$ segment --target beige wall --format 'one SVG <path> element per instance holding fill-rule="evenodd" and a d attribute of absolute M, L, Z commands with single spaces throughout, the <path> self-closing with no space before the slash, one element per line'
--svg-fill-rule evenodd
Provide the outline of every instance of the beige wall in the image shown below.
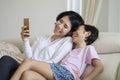
<path fill-rule="evenodd" d="M 12 38 L 16 38 L 20 37 L 20 31 L 21 27 L 23 24 L 23 18 L 26 17 L 30 18 L 30 22 L 31 28 L 30 26 L 31 31 L 31 35 L 34 36 L 38 35 L 39 34 L 52 34 L 54 26 L 55 19 L 58 13 L 62 12 L 63 11 L 67 10 L 67 0 L 0 0 L 0 41 L 1 39 Z M 102 32 L 120 32 L 120 8 L 119 6 L 120 0 L 103 0 L 102 8 L 101 9 L 99 18 L 98 16 L 98 21 L 97 25 L 98 29 Z"/>
<path fill-rule="evenodd" d="M 2 39 L 11 38 L 15 38 L 20 37 L 20 31 L 21 27 L 23 24 L 23 18 L 26 17 L 30 18 L 30 22 L 31 28 L 30 26 L 31 31 L 31 35 L 34 36 L 38 35 L 39 34 L 52 34 L 54 26 L 55 19 L 58 14 L 59 13 L 63 11 L 67 10 L 67 0 L 0 0 L 0 40 Z"/>

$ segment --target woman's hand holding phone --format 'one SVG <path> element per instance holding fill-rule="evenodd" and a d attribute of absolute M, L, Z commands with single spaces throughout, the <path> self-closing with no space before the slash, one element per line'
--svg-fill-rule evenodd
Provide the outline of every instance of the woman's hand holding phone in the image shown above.
<path fill-rule="evenodd" d="M 24 25 L 21 29 L 22 31 L 21 32 L 21 36 L 22 40 L 28 40 L 30 36 L 29 21 L 29 18 L 24 18 Z"/>

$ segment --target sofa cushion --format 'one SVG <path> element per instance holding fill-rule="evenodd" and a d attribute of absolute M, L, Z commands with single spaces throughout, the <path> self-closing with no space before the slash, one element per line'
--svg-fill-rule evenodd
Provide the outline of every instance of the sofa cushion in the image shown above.
<path fill-rule="evenodd" d="M 103 74 L 101 74 L 94 79 L 95 80 L 116 80 L 116 76 L 118 72 L 117 73 L 118 70 L 120 58 L 120 54 L 119 53 L 116 53 L 112 54 L 108 54 L 102 55 L 104 54 L 100 55 L 99 55 L 103 64 L 104 68 L 104 71 L 101 73 Z M 88 65 L 85 70 L 82 76 L 82 78 L 89 74 L 91 72 L 93 68 L 93 66 L 89 65 Z M 118 77 L 119 79 L 119 76 Z"/>
<path fill-rule="evenodd" d="M 21 39 L 22 38 L 12 38 L 14 39 L 10 39 L 0 40 L 2 41 L 13 44 L 14 45 L 18 48 L 19 48 L 19 49 L 23 54 L 23 43 Z"/>
<path fill-rule="evenodd" d="M 113 33 L 101 32 L 98 39 L 93 43 L 93 47 L 94 45 L 96 49 L 99 54 L 103 53 L 107 54 L 108 53 L 116 53 L 120 52 L 120 34 L 118 33 Z"/>
<path fill-rule="evenodd" d="M 15 59 L 17 58 L 15 57 L 25 58 L 23 53 L 22 55 L 21 52 L 18 48 L 18 46 L 17 48 L 14 44 L 6 42 L 0 42 L 0 57 L 3 57 L 1 56 L 7 55 L 13 57 Z"/>
<path fill-rule="evenodd" d="M 17 52 L 17 54 L 13 52 L 10 52 L 6 50 L 0 50 L 0 58 L 3 56 L 7 55 L 12 57 L 17 60 L 17 56 L 18 57 L 22 59 L 26 58 L 25 57 L 25 55 L 20 53 L 18 54 Z"/>

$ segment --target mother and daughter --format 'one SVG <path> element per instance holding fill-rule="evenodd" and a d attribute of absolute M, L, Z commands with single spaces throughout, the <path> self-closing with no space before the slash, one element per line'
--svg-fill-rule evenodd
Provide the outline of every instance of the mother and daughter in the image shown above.
<path fill-rule="evenodd" d="M 99 32 L 97 28 L 93 26 L 89 25 L 85 25 L 83 20 L 81 16 L 75 12 L 71 11 L 67 11 L 58 15 L 57 19 L 56 20 L 54 32 L 54 35 L 53 35 L 49 37 L 42 37 L 37 40 L 34 44 L 32 48 L 30 47 L 29 42 L 29 38 L 24 35 L 29 35 L 29 30 L 24 30 L 25 27 L 22 28 L 22 33 L 21 33 L 24 44 L 24 48 L 26 55 L 27 58 L 25 59 L 20 63 L 19 63 L 14 59 L 8 56 L 3 56 L 0 60 L 0 71 L 4 71 L 4 72 L 0 78 L 0 80 L 92 80 L 103 71 L 103 66 L 99 57 L 95 49 L 91 44 L 98 38 Z M 84 79 L 80 79 L 80 77 L 84 71 L 87 65 L 88 64 L 94 65 L 93 66 L 94 68 L 92 72 L 87 75 Z M 72 36 L 72 40 L 70 37 L 67 36 Z"/>

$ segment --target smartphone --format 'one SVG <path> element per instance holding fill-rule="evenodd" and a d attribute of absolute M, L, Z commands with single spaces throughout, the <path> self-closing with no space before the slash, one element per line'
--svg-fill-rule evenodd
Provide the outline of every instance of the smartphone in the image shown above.
<path fill-rule="evenodd" d="M 23 30 L 29 30 L 30 27 L 29 22 L 29 18 L 24 18 L 24 23 L 23 21 L 24 25 L 25 26 L 27 27 Z M 30 37 L 30 35 L 25 35 L 26 37 Z"/>
<path fill-rule="evenodd" d="M 25 29 L 29 29 L 29 18 L 24 18 L 24 26 L 28 27 Z"/>

